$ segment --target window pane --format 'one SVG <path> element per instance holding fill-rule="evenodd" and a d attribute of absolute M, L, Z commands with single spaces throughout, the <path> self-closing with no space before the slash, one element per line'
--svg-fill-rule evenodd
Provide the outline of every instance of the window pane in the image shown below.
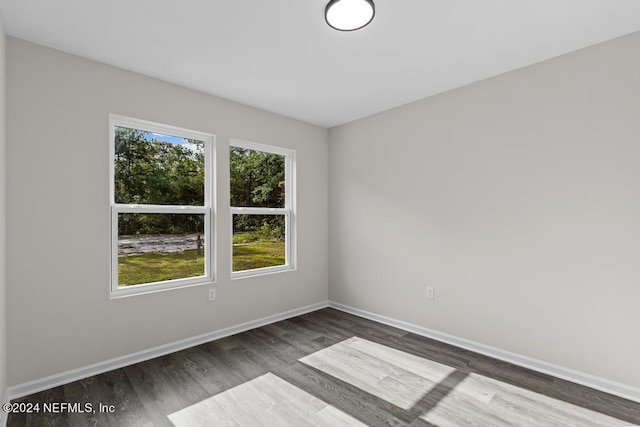
<path fill-rule="evenodd" d="M 253 150 L 235 147 L 230 147 L 230 172 L 231 206 L 241 207 L 285 208 L 285 156 Z"/>
<path fill-rule="evenodd" d="M 204 152 L 204 142 L 185 138 L 116 126 L 115 131 L 115 155 L 114 159 L 115 179 L 114 185 L 115 203 L 128 204 L 190 205 L 204 206 L 205 175 Z"/>
<path fill-rule="evenodd" d="M 285 220 L 285 215 L 265 215 L 237 214 L 233 217 L 233 271 L 241 271 L 267 267 L 286 265 Z"/>
<path fill-rule="evenodd" d="M 118 286 L 127 286 L 200 276 L 205 276 L 204 215 L 198 214 L 154 214 L 120 213 L 118 217 Z"/>

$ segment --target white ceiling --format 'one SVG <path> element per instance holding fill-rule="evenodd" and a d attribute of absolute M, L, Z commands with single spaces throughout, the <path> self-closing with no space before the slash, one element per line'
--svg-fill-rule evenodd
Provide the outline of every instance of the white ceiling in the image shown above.
<path fill-rule="evenodd" d="M 0 9 L 7 33 L 12 36 L 322 126 L 330 127 L 502 73 L 619 36 L 640 30 L 640 0 L 376 0 L 376 17 L 369 26 L 357 32 L 337 32 L 326 25 L 323 16 L 326 0 L 0 0 Z"/>

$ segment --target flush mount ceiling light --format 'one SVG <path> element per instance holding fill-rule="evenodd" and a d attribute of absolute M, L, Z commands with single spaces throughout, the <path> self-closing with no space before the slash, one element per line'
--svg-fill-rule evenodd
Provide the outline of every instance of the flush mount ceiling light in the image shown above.
<path fill-rule="evenodd" d="M 325 11 L 325 19 L 328 25 L 337 30 L 344 31 L 353 31 L 363 28 L 371 22 L 375 14 L 375 7 L 372 0 L 331 0 L 327 5 Z"/>

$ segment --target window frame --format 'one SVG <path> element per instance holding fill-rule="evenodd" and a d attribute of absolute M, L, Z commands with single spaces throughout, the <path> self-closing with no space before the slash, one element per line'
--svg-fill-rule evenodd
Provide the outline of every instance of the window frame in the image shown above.
<path fill-rule="evenodd" d="M 214 165 L 215 135 L 154 122 L 122 116 L 114 114 L 109 114 L 109 173 L 110 205 L 110 298 L 116 298 L 160 291 L 215 283 L 214 271 L 215 267 L 215 259 L 213 255 L 215 248 L 215 220 Z M 115 203 L 115 127 L 122 127 L 184 138 L 193 139 L 204 142 L 204 169 L 205 173 L 204 186 L 204 204 L 200 206 L 178 205 L 126 204 Z M 122 287 L 118 286 L 118 216 L 122 213 L 167 214 L 183 214 L 204 215 L 204 276 L 166 280 Z"/>
<path fill-rule="evenodd" d="M 296 226 L 295 189 L 295 169 L 296 163 L 295 158 L 296 150 L 236 139 L 230 139 L 229 150 L 234 147 L 280 155 L 285 158 L 285 204 L 283 208 L 244 207 L 230 206 L 230 262 L 231 280 L 281 272 L 292 271 L 296 270 Z M 233 217 L 240 214 L 255 215 L 285 215 L 285 264 L 277 266 L 266 267 L 237 271 L 233 271 Z"/>

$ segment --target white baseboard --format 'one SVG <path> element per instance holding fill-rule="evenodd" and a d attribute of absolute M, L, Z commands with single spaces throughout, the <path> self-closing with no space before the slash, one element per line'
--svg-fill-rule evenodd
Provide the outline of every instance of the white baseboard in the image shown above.
<path fill-rule="evenodd" d="M 394 327 L 445 343 L 449 344 L 533 370 L 575 383 L 640 403 L 640 388 L 620 383 L 532 358 L 483 344 L 398 320 L 330 301 L 329 306 L 335 309 Z"/>
<path fill-rule="evenodd" d="M 7 425 L 8 417 L 8 412 L 1 410 L 0 413 L 0 426 L 4 427 Z M 7 390 L 3 390 L 1 405 L 2 404 L 8 403 L 10 400 L 8 396 L 8 392 Z"/>
<path fill-rule="evenodd" d="M 97 363 L 76 369 L 8 387 L 5 396 L 7 401 L 35 393 L 112 370 L 148 360 L 198 345 L 263 326 L 324 308 L 329 306 L 329 302 L 327 301 L 272 315 L 252 321 L 164 345 Z"/>

